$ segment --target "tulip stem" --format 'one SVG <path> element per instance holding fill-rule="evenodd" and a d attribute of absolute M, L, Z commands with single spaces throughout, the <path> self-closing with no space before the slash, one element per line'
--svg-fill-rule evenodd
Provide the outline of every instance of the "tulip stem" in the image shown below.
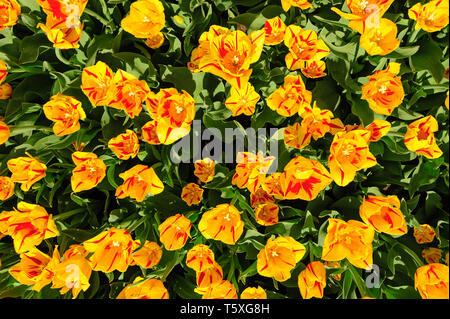
<path fill-rule="evenodd" d="M 175 252 L 175 254 L 171 261 L 170 261 L 161 277 L 161 281 L 164 282 L 167 278 L 175 266 L 177 265 L 178 261 L 178 256 L 179 258 L 178 252 Z"/>
<path fill-rule="evenodd" d="M 347 267 L 350 271 L 351 272 L 355 283 L 361 295 L 361 297 L 371 296 L 371 295 L 365 284 L 362 279 L 360 275 L 353 265 L 348 262 L 347 260 Z"/>
<path fill-rule="evenodd" d="M 17 126 L 11 125 L 13 126 L 9 126 L 11 132 L 15 130 L 24 129 L 35 129 L 47 131 L 52 132 L 53 130 L 52 128 L 44 126 Z"/>

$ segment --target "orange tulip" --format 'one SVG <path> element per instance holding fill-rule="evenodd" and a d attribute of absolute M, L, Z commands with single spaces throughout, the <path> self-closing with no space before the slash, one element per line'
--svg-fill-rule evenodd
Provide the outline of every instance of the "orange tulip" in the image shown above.
<path fill-rule="evenodd" d="M 412 7 L 408 10 L 408 14 L 409 18 L 416 21 L 415 29 L 417 30 L 422 29 L 427 32 L 435 32 L 441 30 L 449 24 L 449 0 L 433 0 L 423 5 L 421 3 L 417 3 Z"/>
<path fill-rule="evenodd" d="M 329 224 L 327 230 L 327 234 L 324 241 L 322 253 L 322 260 L 329 261 L 338 261 L 347 258 L 348 261 L 356 267 L 366 269 L 373 264 L 372 257 L 372 243 L 374 235 L 374 229 L 371 227 L 365 224 L 355 220 L 350 220 L 347 222 L 332 218 L 328 218 Z"/>
<path fill-rule="evenodd" d="M 112 139 L 108 142 L 108 146 L 115 154 L 119 159 L 126 160 L 136 157 L 139 151 L 139 141 L 137 135 L 131 130 L 126 130 L 126 133 L 123 133 Z"/>
<path fill-rule="evenodd" d="M 144 165 L 139 164 L 119 175 L 125 182 L 117 188 L 115 194 L 117 198 L 121 199 L 126 197 L 130 197 L 137 200 L 138 202 L 142 202 L 147 195 L 151 194 L 153 196 L 163 192 L 164 188 L 163 184 L 155 172 L 154 169 Z"/>
<path fill-rule="evenodd" d="M 208 158 L 206 158 L 201 160 L 197 160 L 194 164 L 195 169 L 194 171 L 194 175 L 199 178 L 200 182 L 206 183 L 212 181 L 215 175 L 215 162 Z"/>
<path fill-rule="evenodd" d="M 150 268 L 156 266 L 160 261 L 162 257 L 163 252 L 161 247 L 157 243 L 149 241 L 145 241 L 144 245 L 141 246 L 140 240 L 135 240 L 133 244 L 133 249 L 134 251 L 131 256 L 132 260 L 130 265 L 134 265 L 136 264 L 143 268 Z"/>
<path fill-rule="evenodd" d="M 55 135 L 62 136 L 70 134 L 77 132 L 80 128 L 79 120 L 86 118 L 86 115 L 82 107 L 81 102 L 74 98 L 70 96 L 64 95 L 60 93 L 51 97 L 50 101 L 46 103 L 43 107 L 44 113 L 47 118 L 55 123 L 53 130 Z"/>
<path fill-rule="evenodd" d="M 89 190 L 95 187 L 103 180 L 106 175 L 106 166 L 102 160 L 98 158 L 96 154 L 88 152 L 77 152 L 72 153 L 72 159 L 76 166 L 74 170 L 72 171 L 71 184 L 73 192 L 80 192 L 85 190 Z"/>
<path fill-rule="evenodd" d="M 43 240 L 57 236 L 59 233 L 53 220 L 52 215 L 49 215 L 45 209 L 38 205 L 31 204 L 24 202 L 18 202 L 17 209 L 13 212 L 4 212 L 0 214 L 0 232 L 13 238 L 15 251 L 19 254 L 29 251 L 40 244 Z"/>
<path fill-rule="evenodd" d="M 93 253 L 88 259 L 93 271 L 101 271 L 107 273 L 117 270 L 121 272 L 125 272 L 132 261 L 132 254 L 134 242 L 129 232 L 124 229 L 118 229 L 113 227 L 88 240 L 83 242 L 83 246 L 88 252 Z"/>
<path fill-rule="evenodd" d="M 142 110 L 142 104 L 150 93 L 150 90 L 147 83 L 143 80 L 139 80 L 133 75 L 122 70 L 118 70 L 114 77 L 115 86 L 116 86 L 115 94 L 109 102 L 108 106 L 119 109 L 123 110 L 132 118 L 139 115 Z"/>
<path fill-rule="evenodd" d="M 305 30 L 296 25 L 289 25 L 287 28 L 284 40 L 284 44 L 288 47 L 289 51 L 285 58 L 287 67 L 291 70 L 295 70 L 302 67 L 304 61 L 313 60 L 320 60 L 330 54 L 330 51 L 322 39 L 318 39 L 316 32 L 309 30 Z"/>
<path fill-rule="evenodd" d="M 323 291 L 326 284 L 326 272 L 324 264 L 319 261 L 315 261 L 308 264 L 305 270 L 300 273 L 298 277 L 298 283 L 299 289 L 303 299 L 309 299 L 313 297 L 319 298 L 323 298 Z"/>
<path fill-rule="evenodd" d="M 402 102 L 404 98 L 404 91 L 400 76 L 395 76 L 399 73 L 400 67 L 399 63 L 390 62 L 386 70 L 382 70 L 376 71 L 373 75 L 366 77 L 370 80 L 362 88 L 362 94 L 361 99 L 365 100 L 369 103 L 369 107 L 375 112 L 381 114 L 390 115 L 394 109 L 398 107 Z"/>
<path fill-rule="evenodd" d="M 194 183 L 189 183 L 189 184 L 185 186 L 182 190 L 181 198 L 186 202 L 188 206 L 195 205 L 199 204 L 201 202 L 204 190 L 198 185 Z"/>
<path fill-rule="evenodd" d="M 70 49 L 79 48 L 79 41 L 81 37 L 83 26 L 79 21 L 75 21 L 75 24 L 67 22 L 65 17 L 64 19 L 58 18 L 52 15 L 48 15 L 45 24 L 40 23 L 36 26 L 42 29 L 46 34 L 49 41 L 53 43 L 53 48 L 64 49 Z"/>
<path fill-rule="evenodd" d="M 324 264 L 326 267 L 335 268 L 340 268 L 341 266 L 340 262 L 336 261 L 333 262 L 325 261 Z M 332 274 L 332 276 L 335 280 L 340 281 L 342 277 L 341 273 L 337 273 L 339 274 Z"/>
<path fill-rule="evenodd" d="M 55 266 L 54 269 L 53 284 L 50 288 L 60 289 L 60 294 L 64 294 L 71 290 L 72 290 L 73 299 L 77 298 L 78 295 L 81 290 L 87 291 L 90 286 L 89 280 L 92 270 L 89 263 L 85 258 L 87 254 L 83 246 L 78 245 L 73 245 L 64 254 L 62 262 Z"/>
<path fill-rule="evenodd" d="M 420 294 L 423 299 L 449 299 L 449 267 L 443 264 L 437 263 L 434 263 L 417 268 L 415 275 L 415 289 L 419 291 Z"/>
<path fill-rule="evenodd" d="M 222 268 L 217 262 L 213 262 L 213 264 L 209 267 L 203 269 L 203 270 L 196 273 L 196 282 L 199 290 L 200 289 L 204 289 L 210 287 L 219 283 L 223 280 L 223 272 Z"/>
<path fill-rule="evenodd" d="M 277 224 L 278 222 L 279 207 L 275 204 L 270 202 L 266 202 L 257 206 L 255 209 L 255 218 L 257 223 L 264 226 L 269 226 Z"/>
<path fill-rule="evenodd" d="M 0 145 L 4 144 L 9 139 L 10 135 L 10 130 L 7 124 L 0 120 Z"/>
<path fill-rule="evenodd" d="M 15 0 L 0 0 L 0 31 L 7 28 L 15 25 L 18 21 L 18 17 L 20 16 L 21 12 L 21 7 L 17 1 Z M 1 79 L 0 82 L 1 84 Z"/>
<path fill-rule="evenodd" d="M 151 35 L 145 42 L 148 47 L 152 49 L 157 49 L 161 47 L 163 45 L 164 41 L 164 37 L 163 33 L 159 32 L 158 33 Z"/>
<path fill-rule="evenodd" d="M 420 225 L 420 229 L 418 228 L 414 228 L 414 233 L 413 233 L 417 243 L 420 244 L 430 243 L 433 241 L 436 234 L 434 230 L 431 226 L 427 224 L 422 224 L 424 225 Z"/>
<path fill-rule="evenodd" d="M 264 157 L 263 152 L 258 152 L 258 154 L 254 154 L 249 152 L 241 152 L 237 154 L 237 159 L 236 172 L 232 179 L 232 184 L 240 188 L 246 188 L 252 193 L 256 192 L 256 191 L 260 186 L 275 158 L 274 156 Z"/>
<path fill-rule="evenodd" d="M 392 52 L 398 48 L 400 44 L 400 42 L 397 37 L 397 25 L 389 19 L 381 18 L 380 23 L 370 27 L 367 25 L 365 30 L 362 34 L 360 38 L 360 44 L 363 49 L 370 55 L 380 55 L 384 56 Z"/>
<path fill-rule="evenodd" d="M 304 112 L 306 107 L 310 106 L 312 99 L 312 92 L 307 90 L 301 76 L 288 75 L 284 80 L 284 85 L 276 90 L 268 97 L 267 102 L 268 107 L 284 117 L 289 117 L 298 112 L 300 116 Z"/>
<path fill-rule="evenodd" d="M 199 42 L 199 47 L 192 52 L 191 61 L 191 68 L 201 71 L 211 73 L 226 80 L 233 87 L 240 89 L 246 86 L 252 71 L 249 66 L 258 61 L 263 49 L 265 38 L 265 30 L 257 30 L 248 35 L 239 30 L 236 31 L 224 30 L 225 28 L 212 25 L 210 30 L 201 35 Z"/>
<path fill-rule="evenodd" d="M 430 248 L 424 249 L 422 251 L 422 256 L 428 264 L 435 263 L 439 263 L 439 262 L 442 257 L 442 250 L 437 248 L 431 247 Z"/>
<path fill-rule="evenodd" d="M 378 141 L 390 131 L 391 127 L 391 123 L 388 122 L 383 120 L 375 120 L 365 129 L 369 131 L 370 131 L 371 135 L 369 141 L 370 142 L 376 142 Z"/>
<path fill-rule="evenodd" d="M 115 89 L 114 74 L 110 67 L 103 62 L 99 61 L 94 65 L 84 68 L 82 74 L 82 84 L 81 88 L 84 94 L 87 96 L 94 107 L 107 105 L 114 95 Z"/>
<path fill-rule="evenodd" d="M 303 10 L 310 8 L 312 8 L 312 4 L 309 3 L 308 0 L 281 0 L 281 3 L 284 10 L 284 11 L 288 12 L 291 7 L 298 7 Z"/>
<path fill-rule="evenodd" d="M 286 26 L 282 20 L 278 17 L 274 17 L 276 18 L 268 19 L 265 23 L 264 27 L 265 33 L 265 40 L 264 44 L 266 45 L 270 45 L 270 46 L 279 44 L 284 41 L 284 38 L 286 30 Z"/>
<path fill-rule="evenodd" d="M 11 98 L 12 94 L 12 88 L 10 84 L 8 83 L 4 83 L 6 84 L 0 85 L 0 100 L 7 100 Z"/>
<path fill-rule="evenodd" d="M 304 61 L 304 65 L 300 67 L 302 74 L 306 77 L 316 79 L 314 78 L 319 78 L 328 75 L 324 72 L 326 68 L 326 64 L 324 61 L 316 59 L 317 60 L 312 60 Z"/>
<path fill-rule="evenodd" d="M 202 244 L 198 244 L 192 248 L 187 252 L 186 263 L 187 266 L 197 272 L 201 272 L 206 269 L 214 266 L 215 259 L 213 251 L 206 245 Z"/>
<path fill-rule="evenodd" d="M 7 65 L 0 59 L 0 84 L 4 82 L 8 73 L 7 69 L 8 69 Z"/>
<path fill-rule="evenodd" d="M 130 14 L 121 21 L 121 25 L 123 29 L 138 38 L 150 38 L 161 31 L 165 25 L 165 19 L 164 8 L 160 0 L 139 0 L 132 3 L 130 7 Z"/>
<path fill-rule="evenodd" d="M 4 201 L 10 198 L 14 195 L 14 188 L 15 184 L 14 183 L 10 177 L 2 176 L 0 176 L 0 200 L 3 201 Z"/>
<path fill-rule="evenodd" d="M 39 159 L 30 156 L 28 157 L 20 157 L 13 159 L 8 160 L 7 164 L 8 168 L 12 173 L 11 180 L 21 184 L 21 189 L 26 192 L 30 189 L 33 184 L 42 179 L 46 176 L 47 166 L 39 161 Z"/>
<path fill-rule="evenodd" d="M 198 225 L 198 229 L 206 239 L 212 239 L 220 241 L 228 245 L 234 245 L 241 236 L 244 228 L 244 224 L 240 216 L 241 212 L 236 209 L 233 205 L 227 204 L 221 204 L 203 214 Z"/>
<path fill-rule="evenodd" d="M 291 271 L 295 266 L 303 257 L 306 251 L 305 247 L 300 243 L 288 236 L 289 237 L 279 237 L 275 239 L 269 238 L 265 247 L 258 253 L 257 260 L 257 270 L 260 275 L 266 277 L 272 277 L 276 280 L 281 282 L 285 281 L 291 277 Z"/>
<path fill-rule="evenodd" d="M 46 14 L 53 16 L 58 19 L 65 20 L 72 18 L 72 19 L 77 18 L 81 15 L 85 8 L 88 0 L 36 0 Z"/>
<path fill-rule="evenodd" d="M 202 299 L 238 299 L 237 292 L 235 287 L 230 281 L 226 280 L 222 280 L 222 281 L 215 285 L 208 287 L 202 297 Z"/>
<path fill-rule="evenodd" d="M 343 123 L 338 119 L 333 119 L 334 116 L 332 112 L 328 110 L 322 110 L 316 106 L 316 103 L 314 102 L 313 108 L 305 107 L 304 111 L 301 115 L 303 118 L 301 125 L 297 122 L 292 126 L 285 127 L 284 136 L 285 145 L 295 148 L 301 149 L 310 144 L 311 138 L 318 139 L 322 137 L 328 132 L 332 134 L 336 133 L 338 130 L 342 130 L 344 127 Z"/>
<path fill-rule="evenodd" d="M 239 89 L 232 86 L 230 93 L 230 97 L 225 101 L 225 106 L 233 112 L 233 116 L 239 116 L 240 114 L 244 114 L 249 116 L 254 114 L 256 105 L 260 99 L 260 95 L 256 92 L 253 86 L 249 83 Z"/>
<path fill-rule="evenodd" d="M 169 299 L 169 295 L 167 290 L 164 286 L 163 282 L 157 279 L 144 279 L 140 277 L 136 277 L 132 284 L 127 285 L 119 294 L 116 299 Z"/>
<path fill-rule="evenodd" d="M 166 250 L 177 250 L 182 248 L 186 243 L 188 237 L 190 237 L 190 230 L 192 226 L 191 221 L 187 218 L 180 214 L 177 214 L 166 219 L 163 223 L 159 225 L 158 230 L 160 234 L 160 240 L 164 245 Z"/>
<path fill-rule="evenodd" d="M 273 197 L 266 192 L 262 187 L 261 187 L 257 189 L 256 192 L 250 194 L 250 203 L 252 207 L 252 208 L 256 208 L 259 204 L 262 204 L 268 202 L 272 202 L 273 204 L 274 200 Z"/>
<path fill-rule="evenodd" d="M 329 165 L 331 176 L 338 186 L 345 186 L 352 182 L 358 170 L 369 168 L 375 166 L 377 162 L 375 158 L 369 149 L 368 142 L 370 138 L 370 132 L 363 130 L 356 130 L 348 132 L 338 132 L 334 138 L 330 150 Z"/>
<path fill-rule="evenodd" d="M 384 14 L 388 9 L 394 0 L 347 0 L 347 5 L 351 12 L 352 13 L 345 13 L 336 8 L 330 8 L 335 12 L 345 19 L 350 20 L 349 27 L 358 32 L 361 33 L 365 32 L 367 26 L 369 28 L 377 25 Z"/>
<path fill-rule="evenodd" d="M 403 235 L 407 233 L 407 225 L 404 216 L 400 209 L 400 202 L 397 196 L 373 196 L 369 195 L 367 199 L 364 199 L 359 211 L 361 217 L 364 222 L 374 227 L 377 232 L 383 232 L 392 235 Z"/>
<path fill-rule="evenodd" d="M 262 289 L 259 285 L 258 287 L 248 287 L 242 291 L 240 298 L 241 299 L 267 299 L 267 295 L 263 288 Z"/>
<path fill-rule="evenodd" d="M 406 147 L 411 151 L 430 159 L 433 159 L 441 157 L 443 153 L 437 144 L 435 139 L 434 132 L 438 131 L 438 123 L 434 117 L 430 115 L 415 121 L 408 126 L 407 131 L 404 137 L 404 142 Z"/>
<path fill-rule="evenodd" d="M 38 292 L 52 281 L 55 267 L 60 263 L 60 255 L 56 246 L 52 257 L 45 254 L 36 248 L 24 253 L 20 253 L 20 262 L 12 266 L 9 270 L 10 275 L 21 284 L 26 285 L 33 286 L 32 289 Z"/>

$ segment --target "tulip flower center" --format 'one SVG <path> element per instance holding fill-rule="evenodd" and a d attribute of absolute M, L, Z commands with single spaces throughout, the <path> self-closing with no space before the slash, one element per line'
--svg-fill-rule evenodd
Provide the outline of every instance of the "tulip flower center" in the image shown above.
<path fill-rule="evenodd" d="M 279 255 L 276 251 L 272 251 L 271 253 L 272 257 L 278 257 Z"/>
<path fill-rule="evenodd" d="M 365 11 L 366 8 L 368 4 L 368 1 L 361 1 L 360 4 L 360 9 L 361 11 Z"/>
<path fill-rule="evenodd" d="M 231 220 L 229 212 L 225 217 L 224 215 L 224 219 L 228 221 L 232 221 Z"/>
<path fill-rule="evenodd" d="M 121 244 L 117 241 L 113 241 L 113 243 L 112 243 L 114 247 L 119 247 L 120 245 Z"/>
<path fill-rule="evenodd" d="M 417 135 L 418 140 L 420 141 L 425 140 L 427 139 L 429 135 L 427 131 L 421 130 L 420 130 Z"/>
<path fill-rule="evenodd" d="M 380 94 L 385 94 L 387 90 L 387 87 L 384 85 L 383 85 L 379 88 L 378 92 L 382 93 Z"/>

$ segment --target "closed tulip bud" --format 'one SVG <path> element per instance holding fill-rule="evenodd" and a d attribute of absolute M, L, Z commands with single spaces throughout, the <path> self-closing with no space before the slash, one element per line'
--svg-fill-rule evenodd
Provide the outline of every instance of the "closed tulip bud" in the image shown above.
<path fill-rule="evenodd" d="M 14 188 L 15 184 L 14 183 L 10 177 L 2 176 L 0 176 L 0 200 L 3 201 L 4 201 L 10 198 L 14 195 Z"/>
<path fill-rule="evenodd" d="M 126 133 L 119 134 L 119 135 L 112 139 L 108 142 L 108 146 L 114 153 L 119 159 L 126 160 L 136 157 L 139 152 L 139 141 L 137 136 L 134 132 L 130 130 L 126 130 Z"/>
<path fill-rule="evenodd" d="M 417 243 L 420 244 L 430 243 L 433 241 L 436 234 L 434 230 L 431 226 L 427 224 L 422 224 L 424 225 L 420 225 L 420 228 L 414 228 L 414 232 L 413 234 L 415 238 Z"/>
<path fill-rule="evenodd" d="M 152 35 L 151 35 L 145 42 L 148 47 L 152 49 L 157 49 L 161 47 L 163 45 L 164 41 L 164 35 L 160 32 L 157 33 Z"/>
<path fill-rule="evenodd" d="M 220 241 L 228 245 L 234 245 L 241 236 L 244 228 L 244 224 L 240 216 L 241 212 L 236 209 L 233 205 L 225 204 L 221 204 L 203 214 L 198 225 L 199 230 L 206 239 L 212 239 Z"/>
<path fill-rule="evenodd" d="M 263 288 L 262 289 L 259 285 L 258 287 L 248 287 L 242 291 L 240 298 L 241 299 L 267 299 L 267 295 Z"/>
<path fill-rule="evenodd" d="M 422 256 L 428 264 L 435 263 L 439 263 L 439 262 L 442 257 L 442 250 L 437 248 L 431 247 L 430 248 L 424 249 L 422 251 Z"/>
<path fill-rule="evenodd" d="M 106 166 L 102 160 L 98 158 L 96 154 L 88 152 L 74 152 L 72 155 L 72 159 L 76 166 L 72 171 L 71 184 L 73 192 L 79 192 L 91 189 L 95 187 L 103 180 L 106 175 Z"/>
<path fill-rule="evenodd" d="M 196 272 L 196 282 L 199 289 L 202 289 L 210 287 L 219 283 L 223 280 L 223 272 L 222 268 L 217 262 L 213 262 L 212 266 L 207 268 L 204 268 L 202 271 Z"/>
<path fill-rule="evenodd" d="M 8 83 L 4 83 L 6 84 L 0 85 L 0 100 L 7 100 L 11 98 L 12 94 L 12 88 L 10 84 Z"/>
<path fill-rule="evenodd" d="M 415 275 L 415 289 L 419 291 L 420 294 L 423 299 L 449 299 L 449 267 L 443 264 L 437 263 L 434 263 L 417 268 Z"/>
<path fill-rule="evenodd" d="M 128 285 L 121 291 L 117 297 L 117 299 L 169 299 L 169 294 L 162 281 L 157 279 L 145 279 L 138 277 L 132 283 Z"/>
<path fill-rule="evenodd" d="M 190 237 L 190 232 L 192 225 L 191 221 L 187 218 L 180 214 L 177 214 L 168 218 L 164 222 L 159 225 L 158 230 L 160 234 L 160 240 L 163 244 L 166 250 L 177 250 L 182 248 L 186 243 L 188 237 Z"/>
<path fill-rule="evenodd" d="M 324 288 L 326 285 L 326 272 L 324 264 L 319 261 L 315 261 L 308 264 L 305 270 L 300 273 L 298 277 L 298 283 L 299 289 L 303 299 L 309 299 L 313 297 L 319 298 L 323 298 Z"/>
<path fill-rule="evenodd" d="M 195 205 L 199 204 L 201 202 L 204 190 L 198 185 L 194 183 L 189 183 L 189 184 L 185 186 L 182 190 L 182 192 L 181 197 L 183 201 L 185 201 L 188 206 Z"/>
<path fill-rule="evenodd" d="M 295 267 L 298 262 L 302 259 L 306 251 L 305 247 L 300 243 L 288 236 L 288 237 L 269 238 L 265 247 L 258 253 L 257 260 L 257 270 L 260 275 L 266 277 L 272 277 L 276 280 L 282 282 L 288 280 L 291 276 L 291 272 Z"/>
<path fill-rule="evenodd" d="M 302 73 L 305 77 L 314 79 L 326 76 L 327 74 L 325 73 L 326 65 L 325 61 L 324 61 L 317 59 L 315 60 L 310 60 L 304 61 L 304 64 L 300 66 L 301 71 Z"/>
<path fill-rule="evenodd" d="M 88 259 L 93 271 L 101 271 L 107 273 L 117 270 L 121 272 L 125 272 L 130 264 L 132 259 L 133 244 L 133 240 L 129 232 L 124 229 L 119 229 L 112 227 L 108 231 L 104 231 L 96 236 L 88 240 L 83 242 L 83 245 L 86 250 L 93 253 Z"/>
<path fill-rule="evenodd" d="M 279 207 L 275 204 L 270 202 L 266 202 L 257 206 L 255 209 L 255 218 L 258 224 L 265 226 L 269 226 L 277 224 L 278 222 Z"/>
<path fill-rule="evenodd" d="M 262 203 L 270 202 L 274 203 L 275 202 L 272 196 L 267 193 L 262 187 L 261 187 L 257 189 L 256 192 L 250 194 L 250 203 L 252 207 L 252 208 L 256 208 L 259 204 L 264 204 Z"/>
<path fill-rule="evenodd" d="M 11 179 L 13 182 L 21 183 L 21 189 L 26 192 L 30 189 L 33 184 L 42 179 L 46 176 L 47 166 L 41 162 L 36 158 L 30 157 L 21 157 L 13 159 L 8 160 L 7 165 L 12 174 Z"/>
<path fill-rule="evenodd" d="M 139 164 L 123 173 L 118 176 L 124 180 L 123 184 L 118 187 L 115 194 L 117 198 L 121 199 L 127 197 L 135 199 L 139 202 L 141 202 L 149 195 L 154 196 L 164 191 L 164 186 L 162 182 L 156 174 L 153 168 L 143 165 Z"/>
<path fill-rule="evenodd" d="M 8 140 L 10 136 L 10 131 L 9 127 L 6 123 L 1 120 L 0 121 L 0 145 L 5 144 Z"/>
<path fill-rule="evenodd" d="M 208 158 L 206 158 L 201 160 L 197 160 L 194 164 L 195 169 L 194 171 L 194 175 L 199 178 L 200 182 L 206 183 L 212 181 L 215 175 L 215 162 Z"/>

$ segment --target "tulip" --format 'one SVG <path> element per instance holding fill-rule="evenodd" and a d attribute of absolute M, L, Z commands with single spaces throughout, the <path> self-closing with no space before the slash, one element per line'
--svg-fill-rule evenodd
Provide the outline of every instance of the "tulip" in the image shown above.
<path fill-rule="evenodd" d="M 272 202 L 273 204 L 274 200 L 273 197 L 266 192 L 262 187 L 261 187 L 257 189 L 256 192 L 250 194 L 250 203 L 252 208 L 256 208 L 259 204 L 262 204 L 268 202 Z"/>
<path fill-rule="evenodd" d="M 431 115 L 426 117 L 419 119 L 408 125 L 407 132 L 405 133 L 404 140 L 405 146 L 411 151 L 430 159 L 433 159 L 441 157 L 443 153 L 437 144 L 434 134 L 439 129 L 437 120 Z"/>
<path fill-rule="evenodd" d="M 227 204 L 221 204 L 202 214 L 201 220 L 198 225 L 198 228 L 202 235 L 207 239 L 212 239 L 220 241 L 228 245 L 234 245 L 241 236 L 244 228 L 244 224 L 240 216 L 241 212 L 236 209 L 233 205 Z"/>
<path fill-rule="evenodd" d="M 117 299 L 169 299 L 169 295 L 167 290 L 164 286 L 163 282 L 157 279 L 145 279 L 138 277 L 133 281 L 133 283 L 128 285 L 121 291 L 117 297 Z"/>
<path fill-rule="evenodd" d="M 81 88 L 84 94 L 87 96 L 94 107 L 102 105 L 107 105 L 114 95 L 115 89 L 114 74 L 110 67 L 103 62 L 99 61 L 95 65 L 84 68 L 82 74 L 82 84 Z"/>
<path fill-rule="evenodd" d="M 206 158 L 201 160 L 197 160 L 194 164 L 195 169 L 194 171 L 194 175 L 199 178 L 200 182 L 206 183 L 212 181 L 215 175 L 215 162 L 208 158 Z"/>
<path fill-rule="evenodd" d="M 397 27 L 395 23 L 388 19 L 381 18 L 379 25 L 377 24 L 371 27 L 367 26 L 360 38 L 360 44 L 363 49 L 370 55 L 380 55 L 384 56 L 392 52 L 398 48 L 400 44 L 400 42 L 397 37 Z"/>
<path fill-rule="evenodd" d="M 201 202 L 204 190 L 198 185 L 194 183 L 189 183 L 189 184 L 185 186 L 182 190 L 182 192 L 181 196 L 182 200 L 186 202 L 188 206 L 194 205 L 198 205 Z"/>
<path fill-rule="evenodd" d="M 251 193 L 255 192 L 261 186 L 262 182 L 270 168 L 270 167 L 275 159 L 273 156 L 265 157 L 262 152 L 258 152 L 258 154 L 247 152 L 241 152 L 237 154 L 237 159 L 236 172 L 232 179 L 232 184 L 240 188 L 247 188 Z"/>
<path fill-rule="evenodd" d="M 420 294 L 423 299 L 449 299 L 449 267 L 445 265 L 438 263 L 434 263 L 417 268 L 414 278 L 415 280 L 415 289 L 419 291 Z"/>
<path fill-rule="evenodd" d="M 281 2 L 283 10 L 287 12 L 292 7 L 298 7 L 303 10 L 310 8 L 312 8 L 312 4 L 309 3 L 308 0 L 281 0 Z"/>
<path fill-rule="evenodd" d="M 0 100 L 7 100 L 11 98 L 12 94 L 12 88 L 10 84 L 8 83 L 4 83 L 6 84 L 0 85 Z"/>
<path fill-rule="evenodd" d="M 449 21 L 449 0 L 433 0 L 423 5 L 421 3 L 417 3 L 412 7 L 408 10 L 408 14 L 409 18 L 416 21 L 415 29 L 417 30 L 422 29 L 427 32 L 435 32 L 441 30 L 448 25 Z"/>
<path fill-rule="evenodd" d="M 21 184 L 21 189 L 26 192 L 30 189 L 33 184 L 42 179 L 46 176 L 47 166 L 41 162 L 36 158 L 30 157 L 20 157 L 8 160 L 7 164 L 8 168 L 12 173 L 11 180 Z"/>
<path fill-rule="evenodd" d="M 208 268 L 213 268 L 215 260 L 213 251 L 206 245 L 202 244 L 198 244 L 192 248 L 187 252 L 186 263 L 187 266 L 197 272 L 201 272 Z"/>
<path fill-rule="evenodd" d="M 81 102 L 74 98 L 70 96 L 64 95 L 60 93 L 51 97 L 50 101 L 46 103 L 43 107 L 44 113 L 47 118 L 56 123 L 53 127 L 53 131 L 55 135 L 60 136 L 71 134 L 78 131 L 80 128 L 79 120 L 86 118 L 86 115 L 82 107 Z"/>
<path fill-rule="evenodd" d="M 414 228 L 414 232 L 413 234 L 415 238 L 417 243 L 420 244 L 430 243 L 433 241 L 436 234 L 434 230 L 431 226 L 427 224 L 422 224 L 424 225 L 420 225 L 420 228 Z"/>
<path fill-rule="evenodd" d="M 9 27 L 11 27 L 17 24 L 19 16 L 20 16 L 21 12 L 21 7 L 17 1 L 15 0 L 0 0 L 0 31 L 1 31 Z M 0 83 L 2 82 L 1 79 L 1 73 L 0 76 Z"/>
<path fill-rule="evenodd" d="M 258 287 L 248 287 L 242 291 L 240 298 L 241 299 L 267 299 L 267 295 L 263 288 L 262 289 L 259 285 Z"/>
<path fill-rule="evenodd" d="M 188 237 L 190 237 L 190 230 L 192 226 L 191 221 L 187 218 L 180 214 L 177 214 L 166 219 L 163 223 L 159 225 L 158 230 L 160 234 L 160 240 L 164 245 L 166 250 L 177 250 L 183 248 L 186 243 Z"/>
<path fill-rule="evenodd" d="M 14 188 L 15 184 L 14 183 L 10 177 L 2 176 L 0 176 L 0 200 L 3 201 L 4 201 L 10 198 L 14 195 Z"/>
<path fill-rule="evenodd" d="M 279 207 L 275 204 L 270 202 L 266 202 L 257 206 L 255 209 L 255 218 L 257 223 L 264 226 L 269 226 L 277 224 L 278 222 Z"/>
<path fill-rule="evenodd" d="M 71 184 L 73 192 L 80 192 L 85 190 L 89 190 L 95 187 L 103 180 L 106 175 L 106 166 L 102 160 L 98 158 L 96 154 L 88 152 L 81 152 L 77 151 L 72 154 L 72 159 L 76 166 L 72 171 Z"/>
<path fill-rule="evenodd" d="M 225 101 L 225 106 L 233 112 L 232 116 L 238 116 L 242 114 L 249 116 L 254 114 L 256 105 L 260 99 L 260 95 L 256 92 L 253 86 L 249 83 L 239 89 L 232 87 L 230 93 L 230 97 Z"/>
<path fill-rule="evenodd" d="M 164 8 L 160 0 L 139 0 L 132 3 L 130 7 L 130 14 L 121 21 L 121 25 L 123 29 L 138 38 L 149 38 L 163 29 L 165 25 L 165 19 Z"/>
<path fill-rule="evenodd" d="M 213 262 L 213 264 L 209 267 L 205 268 L 201 271 L 196 272 L 196 281 L 198 288 L 199 289 L 203 289 L 219 284 L 223 279 L 223 272 L 222 268 L 217 262 Z"/>
<path fill-rule="evenodd" d="M 265 23 L 264 27 L 265 35 L 265 40 L 264 44 L 266 45 L 270 45 L 271 46 L 279 44 L 284 41 L 284 38 L 286 30 L 286 26 L 282 20 L 278 17 L 274 17 L 276 18 L 268 19 Z"/>
<path fill-rule="evenodd" d="M 424 249 L 422 251 L 422 256 L 428 264 L 436 263 L 440 263 L 439 262 L 442 257 L 442 250 L 437 248 L 431 247 L 430 248 Z"/>
<path fill-rule="evenodd" d="M 299 289 L 303 299 L 309 299 L 313 297 L 319 298 L 323 298 L 324 288 L 326 285 L 326 272 L 324 264 L 319 261 L 315 261 L 308 264 L 305 270 L 300 273 L 298 277 L 298 283 Z"/>
<path fill-rule="evenodd" d="M 143 268 L 150 268 L 156 266 L 160 261 L 162 257 L 163 252 L 161 247 L 155 242 L 145 241 L 144 245 L 141 246 L 140 240 L 135 240 L 133 249 L 134 251 L 131 256 L 132 260 L 130 265 L 136 264 Z"/>
<path fill-rule="evenodd" d="M 5 144 L 8 140 L 10 136 L 10 130 L 7 124 L 1 120 L 0 121 L 0 145 Z"/>
<path fill-rule="evenodd" d="M 137 136 L 134 132 L 130 130 L 126 130 L 126 133 L 119 134 L 117 137 L 113 138 L 108 142 L 108 146 L 115 154 L 118 158 L 123 160 L 127 160 L 131 158 L 135 158 L 139 152 L 139 141 Z"/>
<path fill-rule="evenodd" d="M 93 253 L 88 259 L 93 271 L 101 271 L 107 273 L 117 270 L 121 272 L 125 272 L 132 261 L 132 254 L 134 243 L 130 233 L 124 229 L 119 229 L 112 227 L 108 231 L 104 231 L 89 240 L 83 242 L 83 246 L 88 252 Z"/>
<path fill-rule="evenodd" d="M 164 185 L 156 174 L 154 169 L 144 165 L 139 164 L 123 173 L 119 174 L 119 177 L 123 179 L 124 183 L 117 188 L 115 194 L 117 198 L 121 199 L 126 197 L 130 197 L 137 200 L 138 202 L 142 202 L 148 194 L 149 195 L 154 196 L 161 193 L 164 189 Z"/>
<path fill-rule="evenodd" d="M 226 280 L 222 280 L 222 281 L 218 283 L 207 288 L 205 292 L 202 297 L 202 299 L 238 299 L 237 292 L 235 287 L 230 281 Z"/>

